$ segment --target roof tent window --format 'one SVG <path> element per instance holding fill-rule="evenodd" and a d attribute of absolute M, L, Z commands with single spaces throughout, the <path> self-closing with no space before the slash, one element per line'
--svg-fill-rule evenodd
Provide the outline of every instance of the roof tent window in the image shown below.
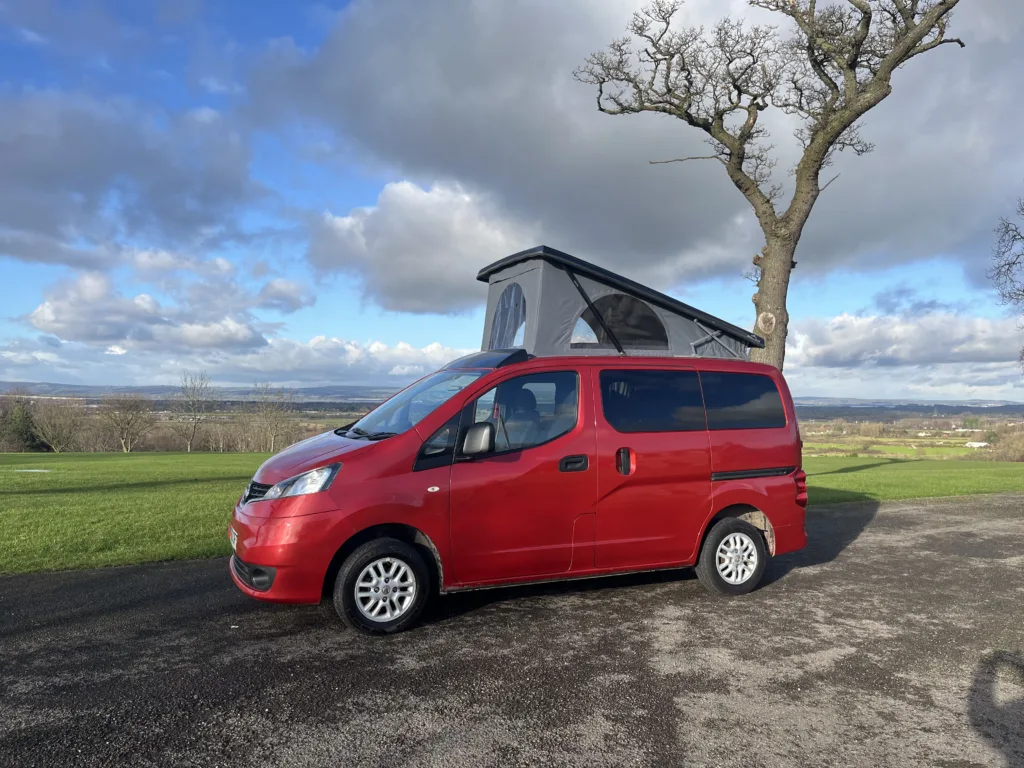
<path fill-rule="evenodd" d="M 593 308 L 588 307 L 579 318 L 574 329 L 570 347 L 578 349 L 597 348 L 614 350 L 615 346 L 605 329 L 606 325 L 624 348 L 645 349 L 668 349 L 669 345 L 666 330 L 657 314 L 644 302 L 630 295 L 616 293 L 600 297 L 592 302 Z M 595 315 L 594 310 L 599 313 L 604 322 L 604 326 Z"/>
<path fill-rule="evenodd" d="M 507 349 L 518 346 L 523 346 L 525 337 L 526 311 L 526 300 L 521 286 L 517 282 L 513 282 L 504 289 L 498 300 L 494 313 L 488 349 Z"/>

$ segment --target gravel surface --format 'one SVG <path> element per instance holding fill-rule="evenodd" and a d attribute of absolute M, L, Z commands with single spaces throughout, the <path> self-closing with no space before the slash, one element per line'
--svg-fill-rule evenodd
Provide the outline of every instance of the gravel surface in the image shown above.
<path fill-rule="evenodd" d="M 1024 766 L 1024 495 L 1003 495 L 817 508 L 808 513 L 809 548 L 773 562 L 766 585 L 750 596 L 735 599 L 712 597 L 687 570 L 441 597 L 420 628 L 378 640 L 355 635 L 315 607 L 272 606 L 251 601 L 233 588 L 224 559 L 0 578 L 0 766 L 334 766 L 637 765 Z"/>

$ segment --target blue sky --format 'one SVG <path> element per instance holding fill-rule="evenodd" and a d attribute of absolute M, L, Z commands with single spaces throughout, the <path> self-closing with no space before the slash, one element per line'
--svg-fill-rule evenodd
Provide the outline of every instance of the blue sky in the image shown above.
<path fill-rule="evenodd" d="M 401 384 L 480 344 L 484 288 L 472 279 L 481 265 L 542 242 L 629 275 L 746 328 L 753 324 L 752 284 L 742 276 L 763 241 L 744 200 L 712 165 L 651 166 L 646 162 L 699 148 L 701 137 L 677 121 L 650 116 L 611 118 L 593 110 L 593 93 L 570 76 L 585 55 L 622 32 L 631 3 L 569 0 L 564 5 L 354 0 L 350 5 L 294 2 L 95 2 L 0 0 L 0 165 L 0 264 L 6 289 L 0 313 L 0 380 L 145 384 L 174 382 L 183 370 L 204 369 L 225 385 L 270 380 L 290 385 L 346 383 Z M 878 148 L 863 158 L 841 156 L 801 244 L 790 296 L 791 327 L 786 372 L 798 395 L 1024 400 L 1018 352 L 1024 338 L 985 278 L 994 226 L 1024 191 L 1024 157 L 1014 134 L 1020 115 L 998 95 L 1024 63 L 1016 41 L 1024 28 L 1024 11 L 1009 0 L 979 0 L 955 20 L 968 48 L 935 51 L 900 72 L 893 96 L 866 120 L 865 132 Z M 690 0 L 685 10 L 693 23 L 707 23 L 726 11 L 748 14 L 745 3 Z M 775 116 L 780 168 L 795 158 L 786 116 Z"/>

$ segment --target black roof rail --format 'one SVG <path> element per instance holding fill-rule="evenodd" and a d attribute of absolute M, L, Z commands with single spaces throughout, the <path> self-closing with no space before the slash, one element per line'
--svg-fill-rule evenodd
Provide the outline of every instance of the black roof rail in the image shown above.
<path fill-rule="evenodd" d="M 441 370 L 456 369 L 495 369 L 514 364 L 525 362 L 535 357 L 522 348 L 515 349 L 491 350 L 473 353 L 456 359 L 444 366 Z"/>

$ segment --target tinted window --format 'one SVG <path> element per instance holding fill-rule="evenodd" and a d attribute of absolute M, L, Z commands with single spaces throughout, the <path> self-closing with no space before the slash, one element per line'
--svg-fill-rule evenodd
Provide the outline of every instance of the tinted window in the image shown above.
<path fill-rule="evenodd" d="M 574 372 L 553 372 L 521 376 L 505 381 L 480 396 L 469 408 L 474 423 L 489 422 L 495 425 L 495 452 L 523 449 L 549 441 L 570 431 L 576 425 L 578 406 L 578 375 Z"/>
<path fill-rule="evenodd" d="M 433 468 L 451 464 L 459 432 L 460 418 L 461 414 L 457 414 L 438 430 L 423 444 L 413 467 L 414 471 Z"/>
<path fill-rule="evenodd" d="M 602 404 L 606 420 L 619 432 L 665 432 L 702 430 L 706 429 L 704 409 L 699 380 L 696 371 L 620 370 L 607 370 L 600 373 Z"/>
<path fill-rule="evenodd" d="M 702 372 L 700 376 L 707 410 L 708 427 L 713 430 L 734 429 L 777 428 L 786 426 L 786 418 L 780 395 L 773 380 L 765 375 L 751 374 Z"/>

